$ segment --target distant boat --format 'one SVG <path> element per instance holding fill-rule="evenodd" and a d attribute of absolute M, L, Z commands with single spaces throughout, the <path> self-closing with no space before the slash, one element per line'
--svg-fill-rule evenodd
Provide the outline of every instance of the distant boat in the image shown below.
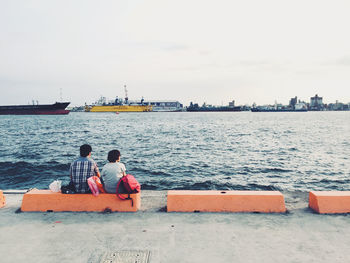
<path fill-rule="evenodd" d="M 85 112 L 148 112 L 152 111 L 152 106 L 143 104 L 143 98 L 140 103 L 134 103 L 129 101 L 128 96 L 128 92 L 126 88 L 126 85 L 124 85 L 125 93 L 125 98 L 124 100 L 117 97 L 116 98 L 116 99 L 111 101 L 107 101 L 106 97 L 101 96 L 100 98 L 97 102 L 92 105 L 86 105 L 85 108 Z"/>
<path fill-rule="evenodd" d="M 98 105 L 86 106 L 85 109 L 86 112 L 132 112 L 148 112 L 152 111 L 152 106 L 144 105 L 111 105 L 105 104 L 107 105 Z"/>
<path fill-rule="evenodd" d="M 36 104 L 30 105 L 14 105 L 0 106 L 0 115 L 60 115 L 67 114 L 71 111 L 65 109 L 71 103 L 69 102 L 57 102 L 53 104 L 46 104 L 38 105 L 40 104 L 34 105 Z"/>
<path fill-rule="evenodd" d="M 192 108 L 188 107 L 187 110 L 189 112 L 241 112 L 242 110 L 242 108 L 238 106 L 234 107 L 222 106 L 215 106 L 211 107 L 206 107 Z"/>
<path fill-rule="evenodd" d="M 251 111 L 254 112 L 306 112 L 309 110 L 305 109 L 297 109 L 299 110 L 293 109 L 280 109 L 264 108 L 252 108 Z"/>
<path fill-rule="evenodd" d="M 240 106 L 234 106 L 234 101 L 233 101 L 229 103 L 229 106 L 216 106 L 206 105 L 200 106 L 196 103 L 197 104 L 193 104 L 191 101 L 190 106 L 185 109 L 189 112 L 238 112 L 242 111 L 242 107 Z"/>

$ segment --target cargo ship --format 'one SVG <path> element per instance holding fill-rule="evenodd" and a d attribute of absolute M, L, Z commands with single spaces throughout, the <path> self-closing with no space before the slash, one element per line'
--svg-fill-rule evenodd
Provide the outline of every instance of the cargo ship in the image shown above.
<path fill-rule="evenodd" d="M 251 111 L 254 112 L 306 112 L 309 110 L 305 109 L 290 109 L 286 108 L 282 109 L 263 108 L 252 108 Z"/>
<path fill-rule="evenodd" d="M 125 90 L 125 99 L 120 98 L 116 97 L 116 99 L 111 101 L 107 101 L 106 97 L 101 96 L 99 100 L 93 104 L 91 105 L 85 105 L 85 112 L 148 112 L 152 111 L 152 105 L 147 105 L 144 103 L 144 99 L 142 98 L 140 102 L 135 102 L 129 101 L 128 97 L 127 92 L 126 86 L 124 86 Z"/>
<path fill-rule="evenodd" d="M 110 105 L 106 104 L 108 105 L 99 105 L 85 106 L 85 112 L 148 112 L 152 111 L 152 106 L 148 105 L 131 105 L 133 104 L 127 105 Z"/>
<path fill-rule="evenodd" d="M 126 99 L 124 102 L 120 99 L 116 98 L 115 101 L 113 101 L 107 102 L 105 97 L 101 97 L 97 102 L 92 105 L 85 105 L 85 112 L 148 112 L 152 111 L 152 107 L 151 105 L 147 105 L 143 103 L 142 99 L 140 103 L 134 102 L 130 102 Z"/>
<path fill-rule="evenodd" d="M 0 115 L 60 115 L 67 114 L 71 111 L 65 109 L 71 103 L 69 102 L 57 102 L 53 104 L 44 104 L 40 105 L 37 103 L 38 104 L 28 105 L 14 105 L 0 106 Z"/>
<path fill-rule="evenodd" d="M 215 106 L 203 104 L 203 106 L 199 106 L 196 102 L 196 104 L 193 104 L 191 101 L 189 108 L 188 106 L 186 110 L 189 112 L 238 112 L 242 111 L 242 107 L 240 106 L 234 106 L 234 101 L 231 101 L 228 106 Z"/>

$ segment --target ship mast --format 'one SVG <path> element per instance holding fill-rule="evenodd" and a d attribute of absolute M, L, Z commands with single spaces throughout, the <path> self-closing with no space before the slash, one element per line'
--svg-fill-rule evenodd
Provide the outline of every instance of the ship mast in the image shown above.
<path fill-rule="evenodd" d="M 128 92 L 126 86 L 127 85 L 124 85 L 125 97 L 125 104 L 128 104 Z"/>

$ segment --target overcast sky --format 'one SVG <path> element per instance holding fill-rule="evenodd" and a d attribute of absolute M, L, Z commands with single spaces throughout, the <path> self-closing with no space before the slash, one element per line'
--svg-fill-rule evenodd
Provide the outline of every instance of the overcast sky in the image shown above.
<path fill-rule="evenodd" d="M 127 85 L 130 99 L 155 99 L 178 100 L 186 105 L 191 101 L 201 103 L 224 105 L 234 99 L 238 105 L 255 103 L 260 104 L 279 102 L 286 104 L 291 97 L 297 96 L 306 102 L 316 93 L 324 98 L 324 102 L 350 102 L 350 1 L 330 0 L 171 0 L 102 0 L 0 0 L 0 105 L 11 104 L 26 104 L 34 99 L 42 103 L 51 103 L 60 100 L 60 89 L 64 98 L 74 105 L 90 104 L 102 95 L 112 99 L 116 96 L 124 96 L 123 85 Z"/>

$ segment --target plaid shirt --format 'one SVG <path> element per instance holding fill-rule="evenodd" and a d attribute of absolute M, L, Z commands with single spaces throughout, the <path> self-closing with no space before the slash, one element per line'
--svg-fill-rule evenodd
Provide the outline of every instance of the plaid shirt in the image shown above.
<path fill-rule="evenodd" d="M 90 191 L 88 186 L 87 179 L 98 174 L 99 172 L 97 165 L 93 159 L 85 157 L 80 157 L 70 165 L 70 173 L 71 179 L 75 186 L 77 194 L 78 193 L 86 193 Z"/>

